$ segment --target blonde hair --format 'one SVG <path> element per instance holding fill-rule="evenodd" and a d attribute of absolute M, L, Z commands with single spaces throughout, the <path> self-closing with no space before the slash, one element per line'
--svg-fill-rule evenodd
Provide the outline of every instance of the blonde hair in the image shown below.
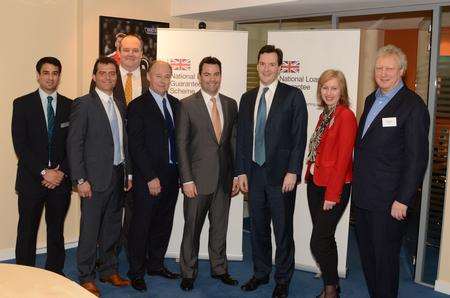
<path fill-rule="evenodd" d="M 340 99 L 337 103 L 348 107 L 350 105 L 348 93 L 346 80 L 344 75 L 341 70 L 328 69 L 323 72 L 320 76 L 318 81 L 317 92 L 317 97 L 319 106 L 325 107 L 326 105 L 323 100 L 321 94 L 321 89 L 325 83 L 332 79 L 337 79 L 340 89 Z"/>
<path fill-rule="evenodd" d="M 405 72 L 407 68 L 407 60 L 406 56 L 403 51 L 399 48 L 391 44 L 379 48 L 376 56 L 376 60 L 381 57 L 388 56 L 396 56 L 399 62 L 399 65 L 401 69 Z"/>

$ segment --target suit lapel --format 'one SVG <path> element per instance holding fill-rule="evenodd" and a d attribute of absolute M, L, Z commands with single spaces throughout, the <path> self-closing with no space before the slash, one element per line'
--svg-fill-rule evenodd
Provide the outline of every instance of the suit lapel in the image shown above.
<path fill-rule="evenodd" d="M 222 133 L 221 134 L 220 142 L 221 144 L 226 136 L 224 136 L 225 132 L 226 134 L 228 121 L 229 115 L 229 111 L 227 103 L 224 98 L 224 95 L 220 94 L 219 95 L 220 101 L 222 109 L 223 117 Z"/>
<path fill-rule="evenodd" d="M 278 115 L 277 111 L 281 105 L 283 101 L 284 98 L 286 97 L 285 90 L 283 87 L 281 82 L 278 82 L 278 84 L 274 94 L 272 102 L 267 118 L 266 125 L 265 127 L 267 128 L 269 123 L 274 116 L 272 115 Z"/>
<path fill-rule="evenodd" d="M 101 117 L 101 122 L 108 127 L 107 131 L 109 132 L 111 138 L 113 137 L 112 134 L 111 126 L 109 120 L 106 109 L 105 108 L 102 103 L 100 98 L 96 91 L 93 91 L 91 94 L 93 101 L 93 105 L 97 108 L 99 115 L 100 119 Z"/>
<path fill-rule="evenodd" d="M 39 90 L 37 90 L 34 94 L 32 104 L 33 105 L 32 110 L 35 111 L 40 111 L 36 113 L 37 119 L 37 124 L 39 127 L 40 132 L 41 130 L 41 137 L 47 139 L 48 139 L 47 125 L 45 115 L 43 108 L 42 102 L 39 94 Z"/>
<path fill-rule="evenodd" d="M 252 131 L 252 138 L 253 140 L 254 126 L 254 113 L 256 108 L 255 106 L 259 89 L 259 87 L 256 88 L 250 91 L 249 95 L 250 99 L 250 105 L 249 109 L 250 115 L 249 115 L 251 131 Z"/>
<path fill-rule="evenodd" d="M 141 90 L 141 94 L 145 94 L 148 90 L 149 86 L 149 83 L 146 76 L 146 71 L 142 69 L 141 70 L 141 85 L 142 89 Z"/>
<path fill-rule="evenodd" d="M 217 144 L 218 142 L 218 141 L 215 134 L 211 118 L 208 111 L 205 101 L 200 90 L 196 94 L 196 104 L 200 111 L 203 119 L 208 119 L 207 122 L 208 130 L 210 135 Z"/>
<path fill-rule="evenodd" d="M 402 87 L 394 96 L 389 102 L 379 113 L 372 122 L 370 126 L 368 128 L 362 139 L 364 141 L 368 134 L 370 134 L 375 128 L 380 126 L 378 124 L 383 120 L 381 119 L 387 116 L 391 116 L 401 102 L 401 98 L 402 98 L 401 94 L 403 90 L 403 88 Z M 375 95 L 374 97 L 373 101 L 374 100 L 375 100 Z M 372 103 L 371 107 L 373 104 L 373 102 Z"/>
<path fill-rule="evenodd" d="M 356 141 L 358 142 L 362 139 L 362 135 L 367 117 L 368 114 L 373 105 L 375 98 L 375 93 L 372 93 L 368 98 L 366 101 L 367 101 L 366 106 L 362 115 L 360 121 L 357 139 Z"/>

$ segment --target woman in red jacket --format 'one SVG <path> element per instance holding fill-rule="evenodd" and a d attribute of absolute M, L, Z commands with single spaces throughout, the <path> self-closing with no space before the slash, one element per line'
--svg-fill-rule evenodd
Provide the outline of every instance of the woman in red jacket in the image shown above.
<path fill-rule="evenodd" d="M 339 281 L 337 269 L 338 260 L 337 249 L 334 234 L 338 223 L 349 201 L 352 175 L 352 154 L 356 135 L 357 127 L 355 115 L 349 108 L 349 101 L 345 77 L 341 71 L 335 70 L 327 70 L 319 77 L 317 94 L 319 105 L 323 110 L 309 144 L 309 154 L 307 160 L 307 170 L 306 174 L 308 203 L 311 215 L 313 226 L 310 244 L 311 250 L 321 270 L 324 284 L 324 288 L 318 298 L 332 298 L 339 297 Z"/>

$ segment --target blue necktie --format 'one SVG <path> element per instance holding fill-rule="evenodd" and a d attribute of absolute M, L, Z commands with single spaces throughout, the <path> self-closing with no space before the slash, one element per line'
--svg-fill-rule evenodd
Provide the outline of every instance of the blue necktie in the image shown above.
<path fill-rule="evenodd" d="M 258 107 L 256 123 L 255 134 L 255 142 L 254 146 L 255 150 L 255 161 L 258 165 L 262 166 L 265 162 L 266 155 L 265 152 L 265 132 L 266 116 L 267 112 L 265 95 L 269 88 L 265 87 L 261 95 Z"/>
<path fill-rule="evenodd" d="M 170 163 L 175 164 L 176 164 L 176 160 L 175 141 L 175 134 L 173 121 L 171 116 L 167 107 L 167 99 L 163 97 L 163 107 L 165 122 L 166 127 L 168 136 L 169 146 L 169 153 Z"/>
<path fill-rule="evenodd" d="M 50 166 L 51 156 L 51 146 L 53 134 L 55 118 L 55 115 L 54 110 L 52 105 L 53 97 L 48 95 L 47 100 L 48 100 L 47 105 L 47 123 L 48 143 L 49 164 Z"/>
<path fill-rule="evenodd" d="M 111 97 L 108 102 L 108 113 L 114 144 L 114 165 L 118 165 L 121 161 L 120 142 L 120 138 L 117 115 L 114 106 L 113 100 Z"/>

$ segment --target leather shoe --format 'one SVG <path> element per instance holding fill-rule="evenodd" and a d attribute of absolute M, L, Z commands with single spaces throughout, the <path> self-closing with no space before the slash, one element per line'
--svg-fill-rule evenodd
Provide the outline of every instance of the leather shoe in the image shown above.
<path fill-rule="evenodd" d="M 91 281 L 89 282 L 81 283 L 80 285 L 91 293 L 98 297 L 100 297 L 100 292 L 95 283 Z"/>
<path fill-rule="evenodd" d="M 288 296 L 288 289 L 289 285 L 287 284 L 279 284 L 277 283 L 272 295 L 272 298 L 287 298 Z"/>
<path fill-rule="evenodd" d="M 147 287 L 144 279 L 142 278 L 131 279 L 131 286 L 136 290 L 142 292 L 147 291 Z"/>
<path fill-rule="evenodd" d="M 223 274 L 217 275 L 211 275 L 212 278 L 217 279 L 223 282 L 224 284 L 231 285 L 233 286 L 238 284 L 238 281 L 233 278 L 227 273 Z"/>
<path fill-rule="evenodd" d="M 269 282 L 269 278 L 267 277 L 260 279 L 259 279 L 254 276 L 248 281 L 243 285 L 241 286 L 241 290 L 246 291 L 252 291 L 256 290 L 259 286 L 263 284 L 267 284 Z"/>
<path fill-rule="evenodd" d="M 108 283 L 113 285 L 114 286 L 119 287 L 128 286 L 131 284 L 130 280 L 121 278 L 117 273 L 105 278 L 100 278 L 100 281 L 104 283 Z"/>
<path fill-rule="evenodd" d="M 194 279 L 192 278 L 183 278 L 180 284 L 180 288 L 185 291 L 191 291 L 193 289 Z"/>
<path fill-rule="evenodd" d="M 155 275 L 170 279 L 176 279 L 180 278 L 180 274 L 178 273 L 172 272 L 165 267 L 160 268 L 162 269 L 156 270 L 148 270 L 147 274 L 151 276 L 155 276 Z"/>

